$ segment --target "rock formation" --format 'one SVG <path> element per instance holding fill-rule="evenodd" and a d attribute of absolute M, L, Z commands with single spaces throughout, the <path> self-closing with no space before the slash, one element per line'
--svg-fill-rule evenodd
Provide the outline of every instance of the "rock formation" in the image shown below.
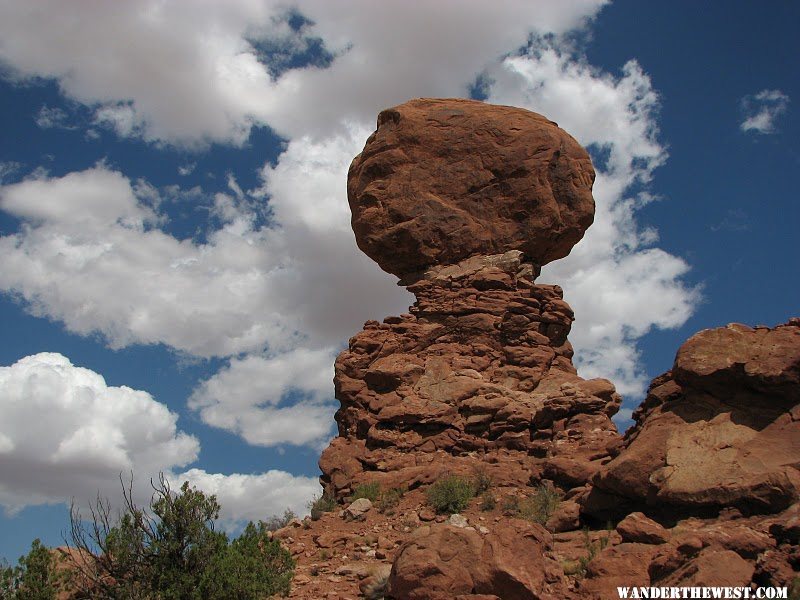
<path fill-rule="evenodd" d="M 574 317 L 559 287 L 533 283 L 540 264 L 567 254 L 591 221 L 594 208 L 590 190 L 594 175 L 587 153 L 566 133 L 543 117 L 527 111 L 462 100 L 415 100 L 380 114 L 377 130 L 350 168 L 348 188 L 357 242 L 385 269 L 404 277 L 401 281 L 417 298 L 409 314 L 366 324 L 336 361 L 335 387 L 341 407 L 336 416 L 340 434 L 322 456 L 323 485 L 339 498 L 364 481 L 411 488 L 435 481 L 442 473 L 484 470 L 495 482 L 522 485 L 545 476 L 568 488 L 584 485 L 609 457 L 606 446 L 618 438 L 611 420 L 621 401 L 609 380 L 581 380 L 572 363 L 572 347 L 566 339 Z"/>
<path fill-rule="evenodd" d="M 620 437 L 610 419 L 621 403 L 613 385 L 605 379 L 584 380 L 576 374 L 567 337 L 574 317 L 558 286 L 535 283 L 540 265 L 566 255 L 592 221 L 591 184 L 594 176 L 588 156 L 573 139 L 546 118 L 522 110 L 461 100 L 416 100 L 380 113 L 378 128 L 349 170 L 348 192 L 358 246 L 417 296 L 408 314 L 367 322 L 337 359 L 335 380 L 339 434 L 321 456 L 322 485 L 342 506 L 316 520 L 297 521 L 275 533 L 299 561 L 292 598 L 512 600 L 617 599 L 617 586 L 796 586 L 800 588 L 800 318 L 772 329 L 737 325 L 697 333 L 680 348 L 672 370 L 654 380 L 629 432 Z M 458 515 L 435 514 L 425 500 L 429 485 L 452 473 L 490 482 L 491 504 L 472 502 Z M 543 490 L 552 492 L 557 506 L 530 516 L 515 507 Z M 392 490 L 391 502 L 349 498 L 359 489 Z"/>
<path fill-rule="evenodd" d="M 634 414 L 636 425 L 627 434 L 620 454 L 601 470 L 583 504 L 584 513 L 602 518 L 618 518 L 631 510 L 644 510 L 673 521 L 683 516 L 717 515 L 722 508 L 734 507 L 744 514 L 773 513 L 787 509 L 800 495 L 800 320 L 770 329 L 733 324 L 723 328 L 703 331 L 690 338 L 679 350 L 672 370 L 653 380 L 646 399 Z"/>
<path fill-rule="evenodd" d="M 348 195 L 357 245 L 386 271 L 402 277 L 435 266 L 454 264 L 470 256 L 502 254 L 510 250 L 521 250 L 525 262 L 540 266 L 567 255 L 593 221 L 594 205 L 591 190 L 595 175 L 588 155 L 573 138 L 545 117 L 522 109 L 454 99 L 417 99 L 379 113 L 377 130 L 368 140 L 362 153 L 353 160 L 348 177 Z"/>

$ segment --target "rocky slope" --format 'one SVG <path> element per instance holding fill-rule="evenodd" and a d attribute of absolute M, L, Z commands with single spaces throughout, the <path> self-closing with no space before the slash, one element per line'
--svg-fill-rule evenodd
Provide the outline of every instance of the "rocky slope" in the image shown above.
<path fill-rule="evenodd" d="M 567 254 L 593 220 L 592 171 L 588 156 L 573 139 L 546 118 L 525 111 L 468 101 L 422 99 L 382 112 L 375 132 L 349 171 L 348 192 L 358 246 L 417 296 L 408 314 L 366 323 L 335 362 L 339 435 L 321 456 L 322 484 L 340 506 L 317 521 L 306 519 L 276 533 L 299 560 L 294 598 L 496 599 L 617 598 L 616 585 L 792 585 L 800 568 L 800 473 L 800 320 L 771 329 L 734 325 L 697 334 L 679 350 L 673 370 L 653 381 L 647 399 L 635 414 L 636 426 L 622 438 L 610 420 L 621 402 L 610 381 L 581 379 L 576 373 L 567 336 L 574 318 L 558 287 L 534 283 L 541 265 Z M 453 473 L 482 483 L 489 491 L 457 515 L 434 514 L 425 495 L 432 484 Z M 353 493 L 367 486 L 386 494 L 373 504 L 363 499 L 348 507 Z M 542 509 L 541 498 L 556 499 Z"/>

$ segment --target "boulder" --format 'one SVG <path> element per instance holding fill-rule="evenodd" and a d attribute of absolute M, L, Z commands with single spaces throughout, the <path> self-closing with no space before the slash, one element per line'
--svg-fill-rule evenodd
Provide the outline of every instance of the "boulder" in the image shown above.
<path fill-rule="evenodd" d="M 646 400 L 635 414 L 636 426 L 627 434 L 620 453 L 593 478 L 594 488 L 583 500 L 582 512 L 600 518 L 617 517 L 632 510 L 647 509 L 648 513 L 661 513 L 665 518 L 691 515 L 712 516 L 732 506 L 744 514 L 781 512 L 798 499 L 800 485 L 800 319 L 773 328 L 752 328 L 736 324 L 695 334 L 679 349 L 673 370 L 652 381 Z"/>
<path fill-rule="evenodd" d="M 542 527 L 523 521 L 511 519 L 498 522 L 492 532 L 484 536 L 469 528 L 460 528 L 445 524 L 420 527 L 400 549 L 393 565 L 387 588 L 391 596 L 408 600 L 443 600 L 470 594 L 496 596 L 509 600 L 538 600 L 546 585 L 544 572 L 548 570 L 550 560 L 545 558 L 544 553 L 547 548 L 547 533 Z"/>
<path fill-rule="evenodd" d="M 636 512 L 628 515 L 617 525 L 616 530 L 620 535 L 623 542 L 631 542 L 649 544 L 663 544 L 669 540 L 669 532 L 658 523 L 648 518 L 640 512 Z"/>
<path fill-rule="evenodd" d="M 388 272 L 401 276 L 423 271 L 432 265 L 453 264 L 471 256 L 496 254 L 518 249 L 537 266 L 566 256 L 594 219 L 594 203 L 591 192 L 595 174 L 588 154 L 569 134 L 541 115 L 523 109 L 460 99 L 417 99 L 380 112 L 376 131 L 369 137 L 363 150 L 353 161 L 348 174 L 348 198 L 352 214 L 352 224 L 359 248 Z M 488 273 L 482 283 L 489 287 L 498 283 L 496 276 Z"/>
<path fill-rule="evenodd" d="M 754 566 L 733 551 L 715 548 L 706 548 L 695 557 L 672 573 L 654 583 L 659 586 L 702 587 L 731 587 L 748 586 L 753 578 Z"/>
<path fill-rule="evenodd" d="M 344 513 L 345 517 L 354 520 L 362 519 L 367 512 L 372 509 L 372 502 L 366 498 L 359 498 L 344 509 Z"/>

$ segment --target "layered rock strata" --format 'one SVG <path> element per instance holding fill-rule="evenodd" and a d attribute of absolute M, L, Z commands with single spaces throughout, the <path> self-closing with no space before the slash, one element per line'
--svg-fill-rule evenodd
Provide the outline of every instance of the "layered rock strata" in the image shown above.
<path fill-rule="evenodd" d="M 584 380 L 577 375 L 571 359 L 573 352 L 567 337 L 574 317 L 558 286 L 534 284 L 531 263 L 525 263 L 519 250 L 499 255 L 471 257 L 455 265 L 432 268 L 407 286 L 418 298 L 408 314 L 366 324 L 336 361 L 336 394 L 342 405 L 336 416 L 340 434 L 323 454 L 320 462 L 323 485 L 339 498 L 364 481 L 377 481 L 386 486 L 416 486 L 434 481 L 443 473 L 483 470 L 498 484 L 525 485 L 532 479 L 548 478 L 568 489 L 585 484 L 609 457 L 607 448 L 619 439 L 610 417 L 618 410 L 620 398 L 609 380 Z"/>
<path fill-rule="evenodd" d="M 736 325 L 700 332 L 681 346 L 672 369 L 654 380 L 644 403 L 634 414 L 636 425 L 622 438 L 610 420 L 621 402 L 610 381 L 583 379 L 576 374 L 567 337 L 574 317 L 558 286 L 535 283 L 540 266 L 567 253 L 591 222 L 593 170 L 584 151 L 551 121 L 526 111 L 457 100 L 417 100 L 380 113 L 378 128 L 349 170 L 348 192 L 357 244 L 417 297 L 408 314 L 367 322 L 336 360 L 337 436 L 321 456 L 322 484 L 343 504 L 360 483 L 407 490 L 392 509 L 371 508 L 354 518 L 354 506 L 281 534 L 305 571 L 296 580 L 295 598 L 332 597 L 358 588 L 366 597 L 492 600 L 617 597 L 617 586 L 792 586 L 800 582 L 800 319 L 772 328 Z M 473 502 L 459 515 L 436 515 L 426 503 L 426 486 L 451 473 L 489 481 L 496 508 Z M 550 513 L 522 522 L 518 502 L 542 492 L 541 483 L 558 488 L 560 500 Z"/>
<path fill-rule="evenodd" d="M 566 255 L 592 222 L 595 207 L 590 190 L 595 175 L 586 151 L 554 123 L 530 111 L 463 100 L 418 99 L 380 113 L 377 129 L 350 167 L 348 193 L 357 245 L 384 269 L 395 274 L 417 298 L 408 314 L 367 323 L 336 361 L 335 392 L 342 405 L 336 416 L 340 435 L 321 456 L 322 482 L 329 492 L 340 498 L 367 479 L 391 487 L 414 487 L 434 481 L 444 472 L 466 473 L 479 469 L 498 483 L 520 485 L 547 477 L 568 489 L 585 484 L 609 457 L 607 447 L 618 439 L 611 419 L 621 400 L 607 380 L 586 381 L 577 376 L 567 335 L 574 317 L 559 287 L 534 284 L 541 265 Z"/>

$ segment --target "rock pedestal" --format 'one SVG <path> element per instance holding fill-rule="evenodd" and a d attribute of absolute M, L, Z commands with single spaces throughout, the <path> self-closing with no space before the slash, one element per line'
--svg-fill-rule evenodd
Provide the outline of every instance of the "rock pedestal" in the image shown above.
<path fill-rule="evenodd" d="M 619 437 L 610 418 L 619 408 L 620 398 L 608 380 L 581 380 L 572 363 L 572 347 L 566 339 L 574 317 L 558 286 L 535 285 L 532 264 L 524 262 L 520 250 L 503 254 L 471 257 L 455 265 L 432 268 L 407 286 L 418 297 L 409 314 L 368 323 L 336 360 L 336 394 L 342 405 L 336 416 L 340 434 L 322 456 L 323 485 L 339 498 L 361 483 L 375 481 L 386 487 L 414 487 L 434 481 L 443 473 L 471 474 L 480 469 L 499 485 L 525 485 L 532 479 L 549 478 L 565 489 L 585 484 L 609 457 L 606 448 Z"/>

